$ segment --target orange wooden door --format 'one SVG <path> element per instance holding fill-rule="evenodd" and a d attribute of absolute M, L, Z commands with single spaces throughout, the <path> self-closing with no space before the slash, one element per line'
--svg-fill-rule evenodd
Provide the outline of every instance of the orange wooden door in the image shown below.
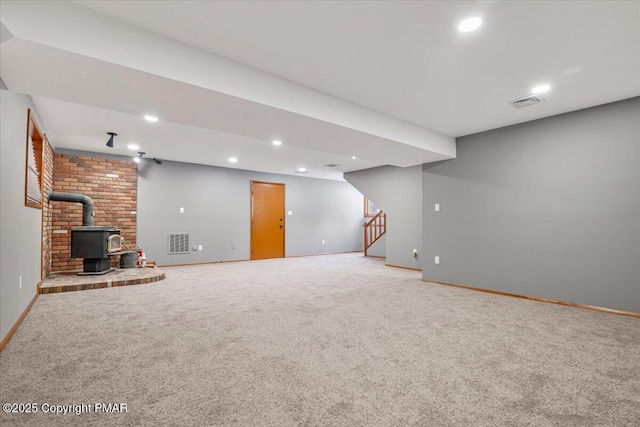
<path fill-rule="evenodd" d="M 285 184 L 251 181 L 251 259 L 283 258 L 285 254 Z"/>

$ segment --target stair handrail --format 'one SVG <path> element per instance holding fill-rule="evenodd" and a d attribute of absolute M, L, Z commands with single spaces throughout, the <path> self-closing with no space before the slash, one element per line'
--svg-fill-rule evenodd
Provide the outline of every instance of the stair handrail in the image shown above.
<path fill-rule="evenodd" d="M 367 256 L 368 254 L 368 249 L 381 237 L 386 233 L 386 213 L 381 211 L 374 216 L 367 222 L 363 223 L 364 229 L 364 255 Z"/>

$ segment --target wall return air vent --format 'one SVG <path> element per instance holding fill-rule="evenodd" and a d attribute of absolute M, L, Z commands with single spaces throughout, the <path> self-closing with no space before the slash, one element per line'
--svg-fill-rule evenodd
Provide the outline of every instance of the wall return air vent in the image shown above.
<path fill-rule="evenodd" d="M 186 254 L 190 253 L 190 234 L 186 233 L 177 233 L 173 234 L 168 234 L 168 255 L 177 254 Z"/>
<path fill-rule="evenodd" d="M 514 108 L 519 109 L 545 102 L 544 98 L 539 95 L 530 95 L 525 97 L 513 100 L 507 103 L 511 104 Z"/>

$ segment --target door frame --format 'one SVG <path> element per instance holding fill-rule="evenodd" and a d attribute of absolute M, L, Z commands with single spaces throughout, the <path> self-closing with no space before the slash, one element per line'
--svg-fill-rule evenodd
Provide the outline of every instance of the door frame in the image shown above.
<path fill-rule="evenodd" d="M 254 260 L 253 255 L 253 224 L 254 190 L 254 184 L 265 184 L 282 186 L 284 195 L 283 206 L 283 243 L 282 258 L 286 257 L 286 189 L 286 184 L 282 183 L 256 180 L 251 180 L 250 183 L 250 260 Z"/>

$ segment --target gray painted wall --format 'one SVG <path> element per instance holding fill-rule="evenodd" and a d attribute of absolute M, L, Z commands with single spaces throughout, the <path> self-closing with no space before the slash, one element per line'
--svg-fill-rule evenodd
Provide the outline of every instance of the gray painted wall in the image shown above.
<path fill-rule="evenodd" d="M 41 210 L 25 206 L 25 174 L 27 110 L 31 108 L 38 115 L 29 96 L 1 90 L 0 95 L 1 110 L 0 143 L 0 315 L 0 341 L 4 339 L 36 293 L 37 285 L 40 280 L 41 254 Z M 38 118 L 38 122 L 44 132 L 44 124 Z M 20 288 L 20 276 L 22 276 L 22 288 Z"/>
<path fill-rule="evenodd" d="M 384 166 L 360 171 L 345 173 L 345 179 L 371 200 L 381 209 L 387 213 L 386 262 L 389 264 L 413 268 L 421 268 L 422 238 L 422 171 L 421 166 L 402 168 L 391 166 Z M 413 249 L 418 249 L 418 258 L 413 258 Z"/>
<path fill-rule="evenodd" d="M 362 220 L 363 196 L 348 183 L 282 175 L 267 174 L 242 170 L 164 161 L 161 166 L 148 161 L 139 169 L 138 190 L 138 243 L 145 251 L 148 259 L 156 260 L 160 265 L 230 260 L 250 259 L 250 180 L 286 183 L 286 210 L 294 211 L 292 216 L 286 216 L 286 256 L 308 255 L 362 250 Z M 191 233 L 192 245 L 203 245 L 203 250 L 183 255 L 167 255 L 167 233 L 179 233 L 186 232 Z M 179 207 L 184 207 L 185 213 L 179 214 Z"/>
<path fill-rule="evenodd" d="M 460 138 L 457 142 L 457 159 L 423 167 L 425 259 L 423 277 L 428 279 L 624 310 L 640 312 L 640 97 L 628 100 Z M 441 213 L 434 212 L 434 203 L 441 203 Z M 441 256 L 441 265 L 434 265 L 435 255 Z"/>

